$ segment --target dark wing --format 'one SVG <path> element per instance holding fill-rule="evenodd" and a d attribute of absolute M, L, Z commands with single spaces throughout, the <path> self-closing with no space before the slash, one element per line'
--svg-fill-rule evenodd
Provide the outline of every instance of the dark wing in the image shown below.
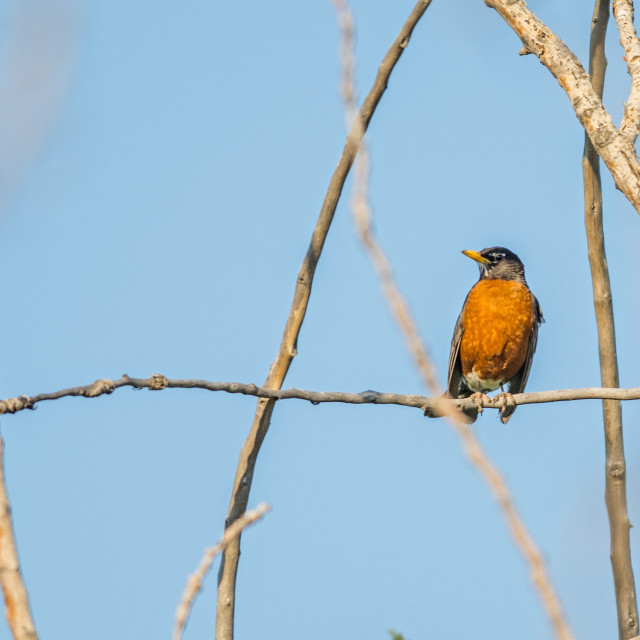
<path fill-rule="evenodd" d="M 538 300 L 532 295 L 534 306 L 534 324 L 532 333 L 529 341 L 526 359 L 522 367 L 511 380 L 509 384 L 509 393 L 514 394 L 520 393 L 524 391 L 529 375 L 534 354 L 537 346 L 538 328 L 540 324 L 544 322 L 544 320 Z M 515 411 L 515 407 L 507 407 L 500 416 L 503 423 L 506 423 L 511 415 Z"/>
<path fill-rule="evenodd" d="M 448 393 L 452 398 L 467 397 L 470 393 L 461 392 L 461 384 L 463 380 L 460 356 L 460 346 L 464 330 L 462 323 L 462 312 L 457 321 L 452 339 L 448 371 L 448 380 L 447 385 Z"/>

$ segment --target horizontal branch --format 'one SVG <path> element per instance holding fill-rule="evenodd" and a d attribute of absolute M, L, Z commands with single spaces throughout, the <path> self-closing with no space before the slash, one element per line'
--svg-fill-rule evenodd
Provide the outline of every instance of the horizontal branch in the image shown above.
<path fill-rule="evenodd" d="M 294 399 L 306 400 L 312 403 L 384 404 L 414 407 L 435 415 L 435 406 L 448 403 L 460 410 L 479 406 L 469 398 L 443 401 L 442 397 L 437 399 L 421 395 L 409 395 L 368 390 L 359 393 L 311 391 L 293 388 L 282 390 L 261 388 L 253 384 L 230 382 L 216 382 L 194 379 L 169 379 L 159 373 L 147 378 L 132 378 L 125 374 L 117 380 L 102 379 L 88 385 L 70 388 L 54 392 L 0 400 L 0 415 L 14 413 L 27 409 L 34 409 L 38 403 L 73 396 L 92 398 L 111 393 L 118 388 L 127 387 L 138 389 L 160 390 L 168 388 L 198 389 L 227 392 L 277 400 Z M 519 405 L 591 399 L 635 400 L 640 398 L 640 388 L 608 388 L 592 387 L 513 394 L 512 399 Z M 485 398 L 482 402 L 482 408 L 501 409 L 506 399 L 499 394 L 493 398 Z"/>

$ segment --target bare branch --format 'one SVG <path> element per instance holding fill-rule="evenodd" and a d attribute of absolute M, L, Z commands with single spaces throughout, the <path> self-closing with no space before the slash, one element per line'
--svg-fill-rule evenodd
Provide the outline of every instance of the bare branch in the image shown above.
<path fill-rule="evenodd" d="M 271 508 L 268 504 L 262 503 L 253 510 L 247 512 L 226 529 L 220 541 L 213 547 L 206 549 L 202 559 L 197 569 L 188 579 L 175 615 L 175 624 L 173 634 L 173 640 L 181 640 L 183 631 L 185 627 L 196 597 L 210 569 L 216 555 L 224 551 L 231 541 L 239 536 L 245 528 L 261 519 Z"/>
<path fill-rule="evenodd" d="M 6 616 L 14 640 L 37 640 L 38 636 L 32 617 L 29 605 L 28 594 L 21 574 L 11 518 L 11 511 L 4 474 L 3 441 L 0 436 L 0 583 L 4 596 Z"/>
<path fill-rule="evenodd" d="M 297 352 L 297 340 L 306 311 L 315 270 L 347 176 L 352 166 L 363 135 L 386 88 L 392 71 L 408 44 L 414 28 L 430 4 L 431 0 L 419 0 L 382 61 L 372 88 L 366 98 L 359 112 L 356 123 L 348 135 L 343 151 L 330 181 L 308 250 L 298 275 L 292 303 L 278 354 L 272 364 L 264 386 L 279 389 Z M 269 426 L 274 404 L 273 400 L 259 400 L 250 431 L 240 453 L 231 499 L 226 520 L 227 527 L 238 518 L 246 509 L 258 453 Z M 224 554 L 219 573 L 217 611 L 215 636 L 217 640 L 232 640 L 235 605 L 235 584 L 240 551 L 240 536 L 229 545 Z"/>
<path fill-rule="evenodd" d="M 620 132 L 633 142 L 637 139 L 640 129 L 640 43 L 633 23 L 634 15 L 633 1 L 629 0 L 613 0 L 613 13 L 617 24 L 620 37 L 620 43 L 624 50 L 629 74 L 631 78 L 631 88 L 629 98 L 625 106 L 625 111 L 620 127 Z"/>
<path fill-rule="evenodd" d="M 601 100 L 592 86 L 591 81 L 578 59 L 558 37 L 529 10 L 524 0 L 485 0 L 486 4 L 496 10 L 521 39 L 526 49 L 535 54 L 554 76 L 567 94 L 578 118 L 590 140 L 610 171 L 617 187 L 640 214 L 640 165 L 636 156 L 634 145 L 627 135 L 622 135 L 613 124 L 610 116 L 603 106 Z"/>
<path fill-rule="evenodd" d="M 631 561 L 629 532 L 630 524 L 627 513 L 625 459 L 624 455 L 621 406 L 619 401 L 606 399 L 603 403 L 606 461 L 605 495 L 611 534 L 611 558 L 617 606 L 619 637 L 623 640 L 636 636 L 638 632 L 638 616 L 634 578 Z M 612 296 L 604 243 L 602 194 L 598 154 L 590 140 L 586 135 L 582 165 L 584 185 L 585 222 L 597 325 L 602 385 L 616 388 L 619 384 Z M 603 94 L 606 60 L 604 50 L 609 10 L 607 0 L 596 0 L 591 29 L 589 66 L 594 88 L 600 98 Z M 616 18 L 633 80 L 638 81 L 638 60 L 634 50 L 638 43 L 633 25 L 626 24 L 625 20 L 632 20 L 633 12 L 630 3 L 618 2 Z M 634 112 L 637 106 L 633 105 L 625 113 L 623 122 L 632 133 L 630 137 L 635 140 L 640 112 Z M 636 100 L 634 85 L 631 96 Z M 633 39 L 628 31 L 633 30 Z"/>
<path fill-rule="evenodd" d="M 479 401 L 474 402 L 468 398 L 450 400 L 413 394 L 402 394 L 369 390 L 357 393 L 337 391 L 316 391 L 293 388 L 287 389 L 271 389 L 250 383 L 209 381 L 197 379 L 169 379 L 158 373 L 149 378 L 132 378 L 126 375 L 116 381 L 100 380 L 88 385 L 69 388 L 53 392 L 0 400 L 0 415 L 16 413 L 26 409 L 35 409 L 37 404 L 66 397 L 77 397 L 94 398 L 124 387 L 155 390 L 169 389 L 199 389 L 215 392 L 221 391 L 226 393 L 247 395 L 263 399 L 278 400 L 297 399 L 307 401 L 315 405 L 325 403 L 368 404 L 393 405 L 417 408 L 428 412 L 430 417 L 441 417 L 460 409 L 471 409 L 477 406 Z M 513 398 L 518 406 L 523 405 L 582 400 L 640 400 L 640 388 L 612 388 L 590 387 L 514 394 Z M 481 402 L 483 408 L 500 409 L 504 406 L 504 399 L 497 396 Z M 446 408 L 442 413 L 437 412 L 439 406 Z"/>

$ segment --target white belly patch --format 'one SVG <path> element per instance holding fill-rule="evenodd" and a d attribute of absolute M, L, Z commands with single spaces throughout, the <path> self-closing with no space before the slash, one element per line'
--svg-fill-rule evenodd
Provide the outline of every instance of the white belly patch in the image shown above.
<path fill-rule="evenodd" d="M 501 387 L 504 382 L 503 380 L 497 380 L 485 379 L 481 381 L 475 372 L 473 370 L 469 375 L 465 376 L 466 383 L 470 390 L 477 392 L 482 392 L 493 391 Z"/>

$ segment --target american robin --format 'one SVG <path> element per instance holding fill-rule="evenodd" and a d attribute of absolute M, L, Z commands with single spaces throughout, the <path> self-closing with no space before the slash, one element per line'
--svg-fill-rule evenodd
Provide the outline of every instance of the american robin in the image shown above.
<path fill-rule="evenodd" d="M 519 257 L 505 247 L 491 247 L 478 252 L 465 250 L 461 252 L 478 263 L 480 271 L 480 280 L 470 290 L 456 324 L 451 346 L 448 375 L 448 396 L 454 398 L 479 397 L 487 392 L 500 388 L 504 394 L 504 385 L 509 382 L 509 393 L 504 395 L 506 403 L 500 414 L 501 422 L 506 424 L 516 407 L 510 395 L 524 391 L 529 374 L 537 342 L 538 326 L 544 321 L 538 300 L 528 288 L 524 272 L 524 266 Z M 474 413 L 473 420 L 478 416 Z"/>

